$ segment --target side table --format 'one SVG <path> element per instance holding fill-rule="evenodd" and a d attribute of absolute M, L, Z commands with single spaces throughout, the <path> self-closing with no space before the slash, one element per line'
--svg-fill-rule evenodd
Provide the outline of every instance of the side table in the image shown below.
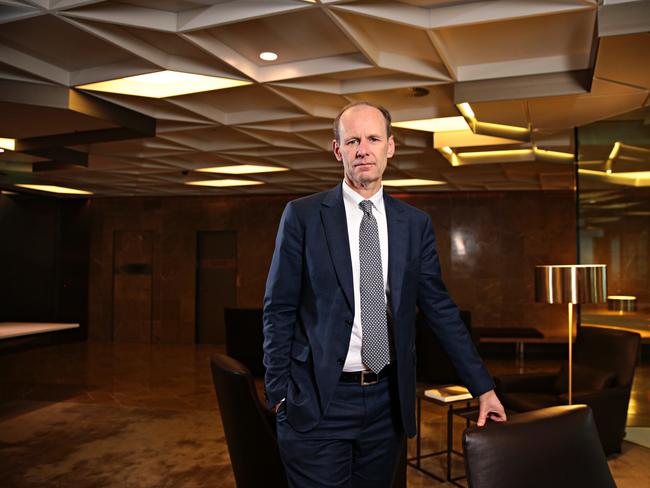
<path fill-rule="evenodd" d="M 464 475 L 456 477 L 452 477 L 451 468 L 452 454 L 463 456 L 462 452 L 454 450 L 453 445 L 453 419 L 454 415 L 462 416 L 466 421 L 466 426 L 469 427 L 471 419 L 475 417 L 478 411 L 478 407 L 471 405 L 472 401 L 471 397 L 468 399 L 464 398 L 456 400 L 448 400 L 446 401 L 426 396 L 424 387 L 417 390 L 416 405 L 417 428 L 416 441 L 416 456 L 408 459 L 408 465 L 434 479 L 441 482 L 449 482 L 462 488 L 463 486 L 457 481 L 466 477 Z M 440 406 L 447 406 L 447 444 L 446 449 L 439 451 L 423 454 L 421 447 L 422 400 L 429 401 Z M 424 468 L 421 463 L 422 459 L 446 454 L 446 470 L 444 478 Z M 463 403 L 465 404 L 464 408 L 454 408 Z"/>

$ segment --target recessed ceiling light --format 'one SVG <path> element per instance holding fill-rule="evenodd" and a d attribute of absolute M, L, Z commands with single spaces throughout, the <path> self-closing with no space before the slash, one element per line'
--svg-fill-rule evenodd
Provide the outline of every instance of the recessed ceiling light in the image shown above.
<path fill-rule="evenodd" d="M 200 172 L 216 173 L 227 174 L 247 174 L 264 173 L 288 171 L 288 168 L 270 166 L 243 164 L 239 165 L 211 167 L 196 169 Z"/>
<path fill-rule="evenodd" d="M 416 186 L 425 186 L 442 185 L 447 183 L 446 181 L 442 181 L 422 179 L 394 179 L 390 180 L 382 180 L 382 183 L 387 186 L 405 187 Z"/>
<path fill-rule="evenodd" d="M 463 116 L 455 116 L 453 117 L 447 117 L 427 119 L 409 120 L 410 121 L 393 122 L 392 126 L 400 128 L 404 128 L 423 131 L 434 132 L 442 132 L 453 131 L 468 130 L 469 126 Z"/>
<path fill-rule="evenodd" d="M 278 59 L 278 57 L 277 53 L 269 51 L 265 52 L 261 52 L 259 55 L 260 59 L 261 59 L 265 61 L 274 61 Z"/>
<path fill-rule="evenodd" d="M 9 138 L 0 138 L 0 149 L 14 151 L 15 149 L 15 139 Z"/>
<path fill-rule="evenodd" d="M 22 184 L 16 184 L 15 186 L 28 189 L 47 192 L 61 194 L 86 195 L 92 195 L 92 192 L 70 188 L 53 185 Z"/>
<path fill-rule="evenodd" d="M 251 84 L 251 82 L 241 80 L 172 71 L 161 71 L 157 72 L 76 86 L 76 88 L 104 92 L 154 98 L 163 98 L 241 86 Z"/>
<path fill-rule="evenodd" d="M 208 180 L 198 181 L 186 182 L 186 184 L 191 185 L 201 186 L 218 187 L 228 187 L 243 186 L 260 185 L 264 182 L 249 180 L 227 179 L 220 179 L 218 180 Z"/>

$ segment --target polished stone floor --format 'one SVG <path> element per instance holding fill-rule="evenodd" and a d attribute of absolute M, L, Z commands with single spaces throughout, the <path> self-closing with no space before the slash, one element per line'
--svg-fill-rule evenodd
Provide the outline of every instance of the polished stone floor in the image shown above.
<path fill-rule="evenodd" d="M 22 488 L 73 487 L 77 488 L 106 487 L 144 488 L 153 487 L 213 487 L 235 488 L 208 365 L 209 354 L 220 351 L 219 347 L 78 343 L 43 348 L 0 356 L 0 486 Z M 619 488 L 640 488 L 650 479 L 650 449 L 625 441 L 622 455 L 610 459 L 610 466 Z M 629 426 L 650 426 L 650 364 L 644 363 L 637 368 L 628 422 Z M 423 449 L 441 449 L 446 441 L 444 427 L 445 409 L 426 403 L 423 415 Z M 487 362 L 493 374 L 515 372 L 521 367 L 508 359 Z M 409 487 L 445 486 L 409 469 Z M 551 370 L 557 368 L 558 362 L 536 360 L 525 363 L 524 370 Z M 443 457 L 427 460 L 430 469 L 441 472 Z M 459 419 L 455 425 L 456 445 L 459 449 L 463 422 Z M 456 458 L 454 473 L 462 474 L 462 459 Z"/>

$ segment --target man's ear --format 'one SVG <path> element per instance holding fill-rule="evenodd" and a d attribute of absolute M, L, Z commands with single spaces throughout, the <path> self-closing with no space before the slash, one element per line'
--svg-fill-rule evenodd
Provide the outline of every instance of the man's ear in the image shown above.
<path fill-rule="evenodd" d="M 388 140 L 387 158 L 390 158 L 394 155 L 395 151 L 395 144 L 393 136 L 391 135 Z"/>
<path fill-rule="evenodd" d="M 332 149 L 335 156 L 338 161 L 342 161 L 342 158 L 340 150 L 340 146 L 336 139 L 332 139 Z"/>

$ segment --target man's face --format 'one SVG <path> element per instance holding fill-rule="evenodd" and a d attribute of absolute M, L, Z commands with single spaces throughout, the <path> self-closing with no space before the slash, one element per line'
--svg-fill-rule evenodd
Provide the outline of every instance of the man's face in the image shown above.
<path fill-rule="evenodd" d="M 340 141 L 333 140 L 333 150 L 337 160 L 343 163 L 345 179 L 352 188 L 361 189 L 378 189 L 384 171 L 387 165 L 387 159 L 393 156 L 395 148 L 393 137 L 387 137 L 386 122 L 381 112 L 372 106 L 359 105 L 349 109 L 342 114 L 339 124 Z"/>

